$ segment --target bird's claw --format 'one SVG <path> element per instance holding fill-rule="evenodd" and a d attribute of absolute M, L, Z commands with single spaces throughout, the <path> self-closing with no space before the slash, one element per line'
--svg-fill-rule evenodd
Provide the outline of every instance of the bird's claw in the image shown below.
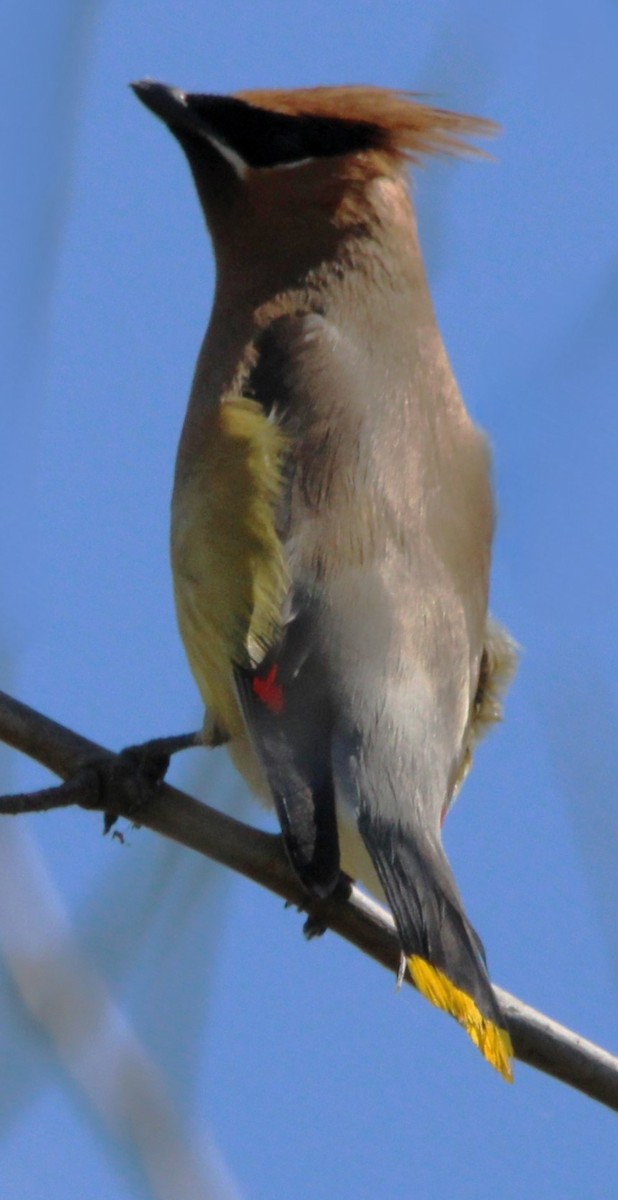
<path fill-rule="evenodd" d="M 308 914 L 303 926 L 303 934 L 307 940 L 311 940 L 316 937 L 321 937 L 326 933 L 328 926 L 324 918 L 317 912 Z"/>
<path fill-rule="evenodd" d="M 199 735 L 192 733 L 183 735 L 152 739 L 143 743 L 127 747 L 114 757 L 106 756 L 91 760 L 86 767 L 96 775 L 99 805 L 109 796 L 110 800 L 121 792 L 125 811 L 132 820 L 137 817 L 141 808 L 164 781 L 172 754 L 198 744 Z M 104 834 L 109 833 L 119 816 L 114 810 L 118 805 L 110 803 L 109 809 L 104 810 Z"/>
<path fill-rule="evenodd" d="M 303 926 L 303 932 L 307 940 L 322 936 L 329 927 L 329 916 L 333 907 L 333 903 L 348 899 L 352 886 L 352 880 L 341 871 L 337 881 L 329 896 L 312 900 L 310 905 L 306 906 L 305 910 L 308 914 Z"/>

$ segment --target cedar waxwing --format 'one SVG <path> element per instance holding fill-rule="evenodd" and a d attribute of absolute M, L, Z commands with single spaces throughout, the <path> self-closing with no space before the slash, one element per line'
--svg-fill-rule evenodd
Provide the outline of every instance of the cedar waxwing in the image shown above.
<path fill-rule="evenodd" d="M 406 161 L 424 154 L 470 152 L 462 137 L 493 131 L 489 122 L 424 106 L 385 88 L 354 87 L 248 92 L 229 97 L 191 93 L 146 80 L 133 86 L 140 99 L 167 124 L 187 156 L 214 246 L 218 274 L 213 312 L 199 357 L 178 453 L 172 511 L 172 557 L 178 620 L 191 667 L 209 712 L 203 742 L 227 741 L 232 759 L 256 794 L 275 806 L 291 863 L 310 894 L 326 897 L 343 871 L 386 900 L 396 921 L 405 962 L 419 991 L 459 1021 L 490 1062 L 510 1080 L 512 1044 L 489 981 L 482 944 L 468 920 L 441 842 L 441 827 L 483 727 L 499 717 L 501 692 L 514 666 L 513 645 L 487 617 L 489 562 L 494 519 L 487 444 L 463 405 L 438 329 L 422 262 L 406 175 Z"/>

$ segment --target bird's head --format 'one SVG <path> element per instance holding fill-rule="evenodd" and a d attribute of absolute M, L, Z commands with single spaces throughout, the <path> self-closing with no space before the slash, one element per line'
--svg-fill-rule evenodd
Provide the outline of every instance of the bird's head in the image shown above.
<path fill-rule="evenodd" d="M 240 92 L 231 97 L 189 92 L 147 79 L 132 85 L 137 97 L 163 121 L 179 141 L 189 161 L 212 237 L 219 266 L 250 261 L 254 270 L 259 262 L 288 261 L 300 273 L 331 254 L 350 231 L 360 232 L 390 225 L 411 226 L 405 165 L 426 155 L 481 154 L 466 138 L 486 136 L 496 131 L 492 122 L 423 105 L 409 95 L 378 87 L 357 86 Z"/>

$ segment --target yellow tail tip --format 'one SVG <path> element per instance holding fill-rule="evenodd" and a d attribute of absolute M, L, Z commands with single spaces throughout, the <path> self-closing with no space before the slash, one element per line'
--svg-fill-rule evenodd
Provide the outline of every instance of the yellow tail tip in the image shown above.
<path fill-rule="evenodd" d="M 445 974 L 420 956 L 414 955 L 407 959 L 409 971 L 415 986 L 431 1003 L 453 1016 L 464 1028 L 474 1043 L 493 1067 L 509 1082 L 513 1082 L 512 1062 L 513 1048 L 509 1033 L 483 1015 L 472 998 L 452 983 Z"/>

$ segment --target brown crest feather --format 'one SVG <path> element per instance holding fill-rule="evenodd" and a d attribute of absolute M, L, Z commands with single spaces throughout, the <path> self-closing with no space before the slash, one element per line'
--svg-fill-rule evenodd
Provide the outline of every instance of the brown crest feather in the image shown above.
<path fill-rule="evenodd" d="M 376 86 L 350 85 L 338 87 L 321 87 L 287 90 L 254 90 L 235 93 L 238 98 L 250 104 L 276 112 L 299 116 L 305 115 L 364 123 L 371 127 L 376 137 L 374 148 L 398 157 L 416 161 L 422 154 L 488 157 L 483 150 L 470 144 L 466 138 L 496 136 L 500 127 L 491 120 L 450 111 L 419 103 L 413 94 Z"/>

